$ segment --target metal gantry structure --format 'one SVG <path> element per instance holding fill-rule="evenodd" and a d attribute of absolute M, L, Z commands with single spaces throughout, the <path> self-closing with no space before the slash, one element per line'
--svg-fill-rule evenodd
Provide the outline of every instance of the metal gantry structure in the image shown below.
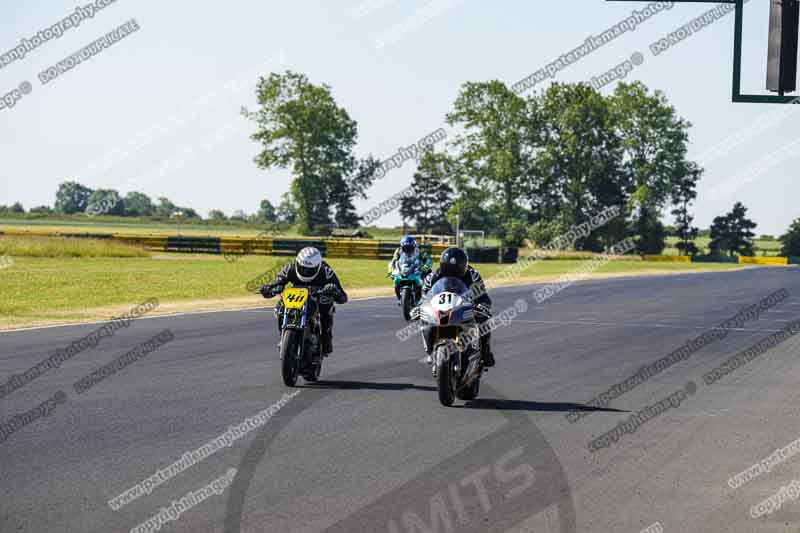
<path fill-rule="evenodd" d="M 735 4 L 735 9 L 732 96 L 732 101 L 738 103 L 767 103 L 784 104 L 800 102 L 800 97 L 790 96 L 784 93 L 795 91 L 796 81 L 798 41 L 798 24 L 800 20 L 800 0 L 770 0 L 770 25 L 768 59 L 767 90 L 779 93 L 775 95 L 742 94 L 741 87 L 744 6 L 745 0 L 671 0 L 676 3 L 700 3 Z M 642 2 L 646 0 L 605 0 L 617 2 Z"/>

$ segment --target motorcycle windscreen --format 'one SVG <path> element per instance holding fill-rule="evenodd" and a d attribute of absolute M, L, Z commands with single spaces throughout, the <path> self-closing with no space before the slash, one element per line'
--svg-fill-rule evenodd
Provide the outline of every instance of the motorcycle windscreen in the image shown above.
<path fill-rule="evenodd" d="M 418 260 L 416 255 L 410 255 L 402 253 L 398 261 L 398 264 L 401 272 L 411 272 L 416 268 Z"/>
<path fill-rule="evenodd" d="M 408 255 L 404 253 L 400 254 L 400 258 L 397 262 L 397 268 L 402 276 L 409 276 L 418 270 L 418 261 L 416 255 Z"/>
<path fill-rule="evenodd" d="M 443 277 L 433 285 L 427 295 L 428 299 L 429 298 L 436 294 L 443 292 L 448 292 L 457 294 L 460 296 L 469 298 L 470 292 L 466 285 L 460 279 L 452 277 Z"/>

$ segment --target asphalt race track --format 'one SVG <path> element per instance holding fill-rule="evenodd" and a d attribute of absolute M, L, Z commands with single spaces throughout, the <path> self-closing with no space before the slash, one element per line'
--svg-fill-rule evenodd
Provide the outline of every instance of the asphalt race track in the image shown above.
<path fill-rule="evenodd" d="M 575 284 L 538 306 L 531 298 L 532 286 L 493 290 L 495 313 L 525 297 L 530 308 L 493 336 L 498 367 L 485 375 L 480 400 L 448 409 L 440 406 L 418 336 L 401 343 L 394 332 L 405 325 L 398 307 L 388 298 L 355 301 L 337 308 L 334 353 L 326 362 L 321 382 L 288 399 L 280 376 L 275 323 L 270 310 L 237 311 L 142 319 L 0 399 L 0 422 L 27 411 L 63 390 L 67 401 L 0 441 L 0 532 L 128 532 L 187 494 L 236 469 L 230 485 L 159 527 L 168 532 L 429 532 L 469 531 L 616 532 L 637 533 L 655 524 L 667 532 L 789 532 L 800 522 L 800 501 L 788 499 L 774 512 L 752 519 L 750 509 L 796 478 L 798 458 L 791 458 L 736 489 L 727 480 L 800 437 L 800 336 L 790 338 L 709 386 L 702 374 L 800 317 L 800 269 L 760 268 L 737 272 L 603 280 Z M 612 401 L 609 406 L 570 424 L 566 415 L 633 373 L 779 289 L 789 291 L 786 300 Z M 0 333 L 0 385 L 99 326 L 85 325 Z M 115 511 L 107 501 L 278 401 L 286 403 L 259 427 Z M 72 389 L 75 382 L 167 328 L 175 339 L 79 395 Z M 591 452 L 588 442 L 677 391 L 690 391 L 681 402 L 605 447 Z"/>

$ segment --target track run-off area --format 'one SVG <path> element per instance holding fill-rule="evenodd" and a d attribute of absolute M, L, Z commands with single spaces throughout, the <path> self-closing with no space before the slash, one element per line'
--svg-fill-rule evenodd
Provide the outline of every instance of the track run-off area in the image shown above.
<path fill-rule="evenodd" d="M 578 282 L 538 305 L 530 298 L 537 285 L 498 288 L 491 292 L 496 313 L 525 298 L 529 308 L 492 334 L 498 367 L 485 374 L 479 400 L 445 409 L 439 402 L 418 334 L 401 343 L 395 333 L 406 325 L 392 297 L 359 300 L 337 307 L 333 355 L 325 361 L 320 382 L 287 389 L 281 382 L 276 323 L 270 308 L 142 318 L 23 385 L 9 391 L 7 382 L 99 326 L 93 324 L 0 332 L 0 422 L 5 423 L 0 444 L 0 532 L 156 531 L 187 532 L 448 532 L 452 531 L 611 532 L 671 531 L 788 532 L 800 521 L 800 505 L 788 490 L 769 504 L 761 503 L 793 483 L 797 459 L 787 456 L 744 482 L 728 481 L 799 438 L 800 336 L 789 336 L 712 380 L 707 373 L 772 335 L 779 335 L 800 318 L 800 269 L 789 267 Z M 787 297 L 641 382 L 600 408 L 587 405 L 589 401 L 782 288 Z M 78 393 L 73 384 L 168 329 L 171 338 Z M 42 405 L 41 417 L 10 427 L 7 422 Z M 125 502 L 112 499 L 147 480 L 148 487 Z M 222 436 L 223 445 L 191 454 Z M 166 468 L 183 459 L 185 464 L 166 473 Z M 569 412 L 583 412 L 578 420 L 568 418 Z"/>

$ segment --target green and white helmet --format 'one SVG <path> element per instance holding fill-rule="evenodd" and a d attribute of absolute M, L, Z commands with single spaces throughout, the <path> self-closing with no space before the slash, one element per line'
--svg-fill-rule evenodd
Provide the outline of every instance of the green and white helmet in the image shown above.
<path fill-rule="evenodd" d="M 312 281 L 316 277 L 320 270 L 322 263 L 322 254 L 316 247 L 306 247 L 299 252 L 296 258 L 296 271 L 299 279 L 302 281 L 307 283 Z"/>

